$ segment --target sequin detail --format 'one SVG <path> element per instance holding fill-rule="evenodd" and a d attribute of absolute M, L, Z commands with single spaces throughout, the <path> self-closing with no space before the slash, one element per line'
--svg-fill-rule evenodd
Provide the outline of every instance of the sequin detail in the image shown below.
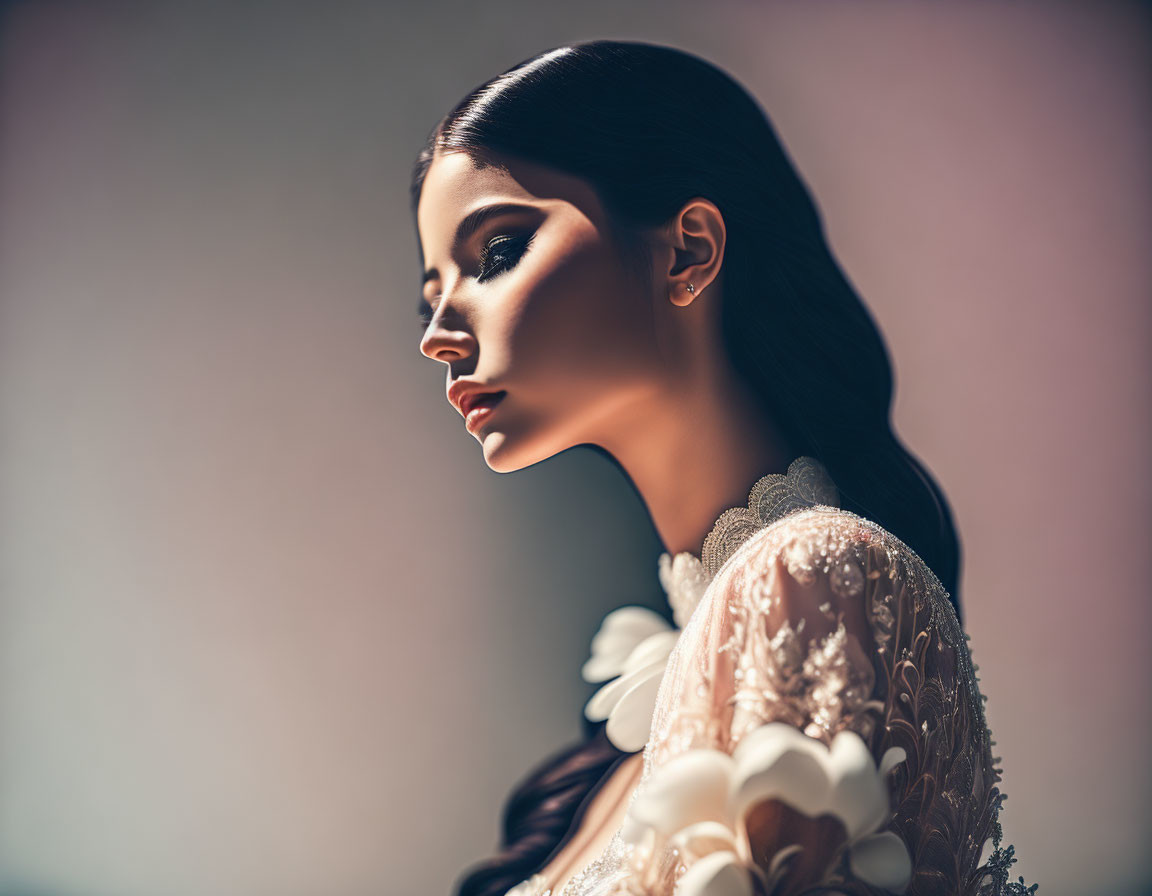
<path fill-rule="evenodd" d="M 782 474 L 762 478 L 750 495 L 748 508 L 723 513 L 705 543 L 709 556 L 699 564 L 706 581 L 671 655 L 658 694 L 640 782 L 629 804 L 655 769 L 686 750 L 704 746 L 731 752 L 748 733 L 768 721 L 783 721 L 828 744 L 841 729 L 859 733 L 876 759 L 898 746 L 908 757 L 890 776 L 893 817 L 888 830 L 903 841 L 914 858 L 913 877 L 905 896 L 944 893 L 966 896 L 1029 896 L 1037 887 L 1008 881 L 1014 847 L 1002 847 L 1000 774 L 967 641 L 940 580 L 906 544 L 874 522 L 838 507 L 834 485 L 815 459 L 801 457 Z M 676 850 L 654 838 L 630 845 L 617 831 L 605 851 L 554 894 L 538 874 L 508 896 L 670 896 L 688 867 Z M 816 884 L 840 893 L 878 896 L 882 893 L 840 865 Z M 688 596 L 699 586 L 691 563 L 680 563 Z M 990 855 L 982 865 L 981 856 L 991 839 Z"/>

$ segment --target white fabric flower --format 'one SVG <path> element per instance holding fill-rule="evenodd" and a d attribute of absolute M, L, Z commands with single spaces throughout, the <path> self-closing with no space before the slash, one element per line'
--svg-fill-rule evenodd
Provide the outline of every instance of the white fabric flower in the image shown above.
<path fill-rule="evenodd" d="M 716 749 L 700 748 L 681 753 L 653 772 L 631 804 L 621 835 L 634 844 L 658 834 L 684 853 L 690 867 L 677 884 L 676 896 L 750 896 L 753 874 L 760 877 L 767 891 L 784 870 L 787 858 L 801 848 L 793 844 L 776 853 L 769 868 L 760 868 L 752 860 L 744 826 L 745 815 L 756 803 L 775 798 L 811 818 L 828 813 L 841 821 L 846 831 L 849 868 L 856 877 L 872 885 L 902 894 L 911 880 L 911 860 L 903 841 L 893 832 L 880 830 L 891 817 L 885 775 L 906 758 L 903 748 L 892 747 L 876 766 L 865 743 L 855 732 L 845 730 L 834 736 L 830 747 L 784 722 L 770 722 L 750 732 L 730 755 Z"/>
<path fill-rule="evenodd" d="M 651 610 L 637 606 L 625 606 L 611 612 L 606 615 L 591 642 L 592 655 L 581 669 L 582 678 L 591 683 L 607 680 L 621 674 L 630 655 L 639 644 L 651 635 L 673 631 L 672 627 L 663 617 Z"/>
<path fill-rule="evenodd" d="M 627 752 L 642 750 L 648 738 L 658 690 L 671 652 L 680 633 L 652 610 L 636 606 L 627 606 L 608 613 L 592 641 L 592 655 L 580 672 L 586 681 L 595 682 L 615 678 L 592 695 L 585 707 L 585 715 L 591 721 L 608 720 L 606 735 L 617 748 Z"/>
<path fill-rule="evenodd" d="M 581 670 L 582 678 L 591 683 L 612 680 L 594 693 L 585 706 L 585 715 L 591 722 L 607 720 L 606 736 L 617 748 L 627 752 L 642 750 L 648 739 L 658 691 L 671 653 L 680 634 L 707 587 L 708 582 L 699 561 L 690 553 L 682 553 L 673 558 L 665 552 L 658 561 L 659 578 L 667 594 L 678 629 L 654 611 L 638 606 L 621 607 L 606 616 L 591 643 L 592 654 Z"/>

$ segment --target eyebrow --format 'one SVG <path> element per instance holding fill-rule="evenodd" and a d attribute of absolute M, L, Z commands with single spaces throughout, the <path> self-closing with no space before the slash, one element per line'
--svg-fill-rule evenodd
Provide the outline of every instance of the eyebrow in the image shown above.
<path fill-rule="evenodd" d="M 504 202 L 480 207 L 467 214 L 458 225 L 453 240 L 451 250 L 453 254 L 489 220 L 498 216 L 514 212 L 527 211 L 539 211 L 537 206 L 522 203 Z M 433 279 L 439 279 L 439 272 L 434 268 L 424 272 L 422 281 L 422 285 Z M 422 300 L 420 306 L 421 310 L 426 307 L 426 303 Z"/>

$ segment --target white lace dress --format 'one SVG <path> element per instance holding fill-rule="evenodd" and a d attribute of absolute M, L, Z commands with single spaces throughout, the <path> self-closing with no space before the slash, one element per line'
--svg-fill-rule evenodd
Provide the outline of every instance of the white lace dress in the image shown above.
<path fill-rule="evenodd" d="M 908 546 L 875 523 L 840 508 L 838 494 L 822 463 L 800 456 L 782 473 L 759 479 L 744 506 L 721 513 L 700 554 L 661 555 L 659 570 L 678 627 L 641 607 L 624 607 L 605 617 L 582 675 L 589 681 L 607 681 L 585 707 L 591 720 L 607 719 L 607 736 L 623 751 L 643 751 L 643 770 L 623 823 L 603 852 L 554 894 L 540 873 L 517 885 L 506 896 L 782 896 L 795 893 L 882 894 L 1030 894 L 1036 887 L 1008 881 L 1014 848 L 1000 846 L 998 769 L 965 636 L 940 581 Z"/>

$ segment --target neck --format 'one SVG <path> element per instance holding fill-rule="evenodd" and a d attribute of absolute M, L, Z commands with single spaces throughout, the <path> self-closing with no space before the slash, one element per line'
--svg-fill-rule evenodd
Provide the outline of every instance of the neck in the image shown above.
<path fill-rule="evenodd" d="M 796 453 L 751 391 L 731 370 L 726 370 L 712 379 L 696 376 L 689 382 L 640 407 L 631 406 L 611 430 L 611 437 L 595 440 L 617 459 L 643 500 L 666 552 L 674 554 L 685 550 L 699 556 L 704 540 L 721 513 L 731 507 L 744 507 L 753 483 L 767 473 L 784 472 Z"/>

